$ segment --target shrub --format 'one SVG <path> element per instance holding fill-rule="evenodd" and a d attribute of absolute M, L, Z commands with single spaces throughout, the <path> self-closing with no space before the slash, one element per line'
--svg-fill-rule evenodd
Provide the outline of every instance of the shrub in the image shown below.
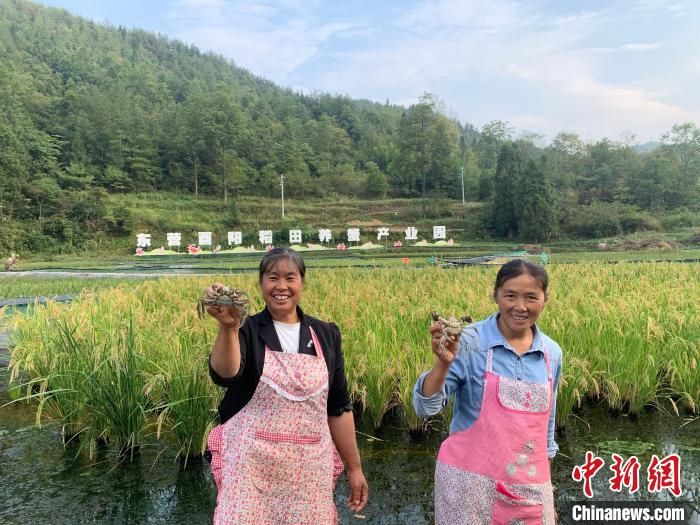
<path fill-rule="evenodd" d="M 676 210 L 668 214 L 661 218 L 661 224 L 666 231 L 672 231 L 684 228 L 691 227 L 700 226 L 700 213 L 695 213 L 684 207 Z"/>
<path fill-rule="evenodd" d="M 662 228 L 660 221 L 655 217 L 649 214 L 633 210 L 631 210 L 620 214 L 619 219 L 620 224 L 624 233 L 633 233 L 641 231 L 660 231 Z"/>
<path fill-rule="evenodd" d="M 622 231 L 622 226 L 620 221 L 618 208 L 616 206 L 602 203 L 595 203 L 589 206 L 579 208 L 568 215 L 564 215 L 564 226 L 573 236 L 587 238 L 598 238 L 619 235 Z"/>

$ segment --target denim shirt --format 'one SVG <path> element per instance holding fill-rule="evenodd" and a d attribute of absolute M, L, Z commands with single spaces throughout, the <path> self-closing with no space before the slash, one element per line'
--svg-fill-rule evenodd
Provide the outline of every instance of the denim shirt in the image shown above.
<path fill-rule="evenodd" d="M 488 318 L 470 325 L 478 331 L 478 336 L 471 330 L 464 330 L 460 337 L 458 353 L 449 370 L 443 390 L 428 397 L 422 395 L 423 383 L 428 372 L 423 373 L 418 379 L 414 388 L 413 404 L 416 414 L 420 417 L 434 416 L 442 411 L 451 395 L 455 395 L 453 417 L 450 426 L 450 434 L 469 428 L 476 420 L 480 411 L 484 387 L 487 350 L 493 348 L 493 372 L 498 375 L 524 381 L 538 383 L 548 383 L 548 376 L 544 353 L 545 348 L 550 360 L 553 379 L 553 397 L 547 439 L 548 455 L 550 459 L 556 455 L 558 447 L 554 440 L 557 392 L 561 374 L 562 352 L 558 344 L 534 326 L 534 339 L 530 350 L 520 355 L 509 345 L 497 326 L 498 314 L 494 314 Z M 478 352 L 475 338 L 478 338 Z"/>

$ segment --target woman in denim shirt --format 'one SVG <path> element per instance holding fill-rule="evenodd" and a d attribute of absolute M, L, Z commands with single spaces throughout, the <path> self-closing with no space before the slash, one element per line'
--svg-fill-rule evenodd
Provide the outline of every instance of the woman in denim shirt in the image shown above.
<path fill-rule="evenodd" d="M 541 332 L 535 323 L 547 304 L 548 275 L 542 267 L 520 259 L 508 262 L 498 271 L 493 294 L 499 312 L 484 320 L 473 324 L 458 338 L 449 339 L 441 350 L 442 323 L 438 322 L 431 326 L 431 344 L 435 359 L 433 368 L 419 377 L 414 390 L 414 408 L 418 416 L 427 417 L 440 413 L 451 395 L 455 395 L 454 412 L 449 436 L 441 446 L 435 470 L 435 516 L 437 525 L 475 524 L 555 524 L 555 516 L 549 462 L 558 450 L 554 437 L 557 387 L 561 373 L 562 352 L 557 343 Z"/>

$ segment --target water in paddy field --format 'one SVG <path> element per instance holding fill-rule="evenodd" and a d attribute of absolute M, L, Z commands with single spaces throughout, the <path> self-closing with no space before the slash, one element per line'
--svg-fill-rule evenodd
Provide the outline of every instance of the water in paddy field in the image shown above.
<path fill-rule="evenodd" d="M 192 525 L 211 523 L 215 502 L 215 487 L 206 462 L 192 461 L 185 467 L 172 459 L 173 451 L 160 441 L 144 445 L 133 462 L 119 460 L 113 447 L 98 451 L 96 460 L 91 461 L 74 446 L 63 449 L 58 429 L 50 426 L 39 429 L 34 428 L 34 408 L 23 404 L 0 407 L 0 523 L 7 525 L 33 523 L 70 524 L 94 523 L 115 524 L 174 524 Z M 626 417 L 613 417 L 600 407 L 581 414 L 582 420 L 573 418 L 564 434 L 557 437 L 562 451 L 553 464 L 553 480 L 557 487 L 555 498 L 560 507 L 567 501 L 584 499 L 580 485 L 571 479 L 572 467 L 583 462 L 585 451 L 590 450 L 606 460 L 606 465 L 593 480 L 594 501 L 647 500 L 654 498 L 646 489 L 646 469 L 653 453 L 662 458 L 674 452 L 681 456 L 682 498 L 698 508 L 700 500 L 700 418 L 680 428 L 686 419 L 654 413 L 640 415 L 636 420 Z M 407 432 L 390 419 L 376 440 L 358 433 L 365 474 L 370 484 L 370 503 L 357 519 L 342 504 L 349 492 L 342 477 L 336 492 L 341 524 L 380 524 L 384 525 L 429 524 L 433 522 L 432 490 L 434 462 L 443 435 L 435 431 L 422 442 L 411 442 Z M 607 488 L 613 451 L 627 458 L 634 454 L 640 459 L 640 491 L 631 497 L 626 491 L 616 495 Z M 7 393 L 0 393 L 0 406 L 8 401 Z M 2 371 L 0 385 L 5 383 L 8 372 Z M 697 513 L 690 523 L 700 523 Z M 371 434 L 370 429 L 360 426 L 362 432 Z"/>

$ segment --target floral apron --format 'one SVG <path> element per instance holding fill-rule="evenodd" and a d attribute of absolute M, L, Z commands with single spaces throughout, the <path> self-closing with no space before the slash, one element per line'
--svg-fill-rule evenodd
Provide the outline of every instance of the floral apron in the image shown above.
<path fill-rule="evenodd" d="M 442 444 L 437 461 L 435 475 L 435 516 L 437 525 L 554 525 L 554 505 L 547 450 L 547 437 L 553 393 L 553 385 L 550 361 L 545 348 L 545 358 L 549 380 L 547 384 L 531 383 L 500 376 L 493 373 L 493 349 L 489 349 L 484 377 L 485 385 L 480 413 L 472 427 L 450 435 Z"/>
<path fill-rule="evenodd" d="M 327 420 L 328 371 L 319 341 L 311 328 L 316 355 L 292 354 L 272 351 L 266 346 L 262 376 L 251 400 L 224 424 L 216 427 L 210 433 L 208 444 L 212 457 L 211 467 L 218 490 L 214 521 L 215 525 L 322 525 L 338 523 L 333 498 L 334 483 L 344 468 L 332 441 Z"/>

